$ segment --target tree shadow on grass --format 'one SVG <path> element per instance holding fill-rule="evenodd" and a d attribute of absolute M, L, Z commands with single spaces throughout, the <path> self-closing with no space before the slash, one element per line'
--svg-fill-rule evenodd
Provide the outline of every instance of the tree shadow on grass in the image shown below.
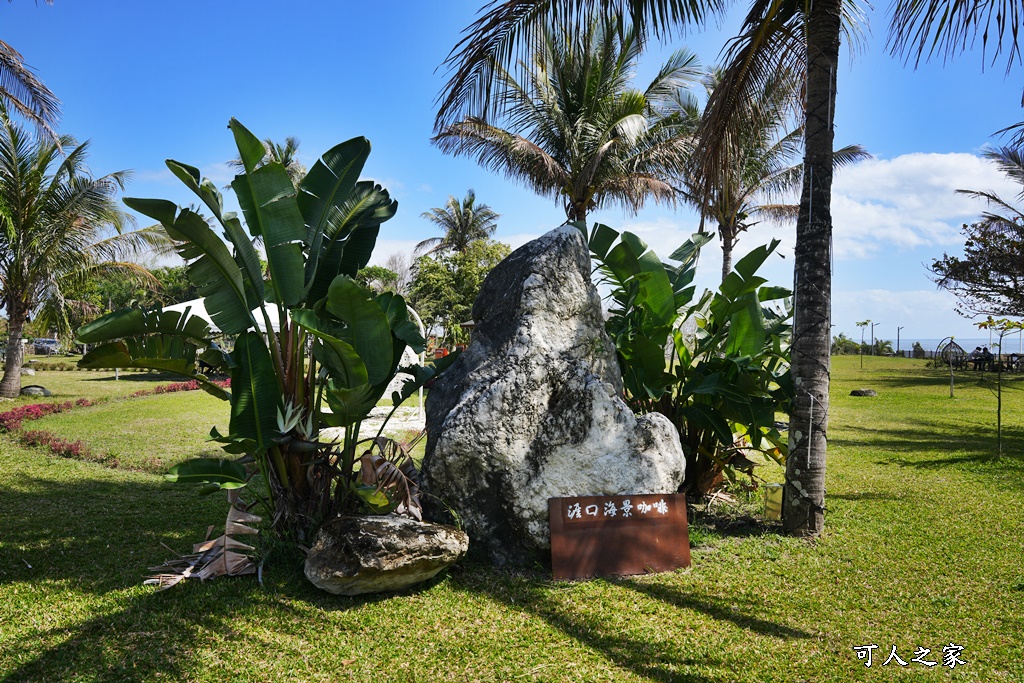
<path fill-rule="evenodd" d="M 838 494 L 832 493 L 828 494 L 828 498 L 832 498 L 850 501 L 896 501 L 901 499 L 900 496 L 892 494 L 875 492 L 860 492 L 851 494 Z"/>
<path fill-rule="evenodd" d="M 838 446 L 874 451 L 881 450 L 911 454 L 915 453 L 956 452 L 958 456 L 965 455 L 981 459 L 996 454 L 996 435 L 994 426 L 974 425 L 962 425 L 952 434 L 948 423 L 917 419 L 912 423 L 906 423 L 898 428 L 893 427 L 863 426 L 855 428 L 845 427 L 841 429 L 842 435 L 834 437 L 830 442 Z M 1024 450 L 1024 427 L 1003 427 L 1003 445 L 1005 453 Z"/>
<path fill-rule="evenodd" d="M 5 475 L 0 486 L 0 592 L 14 616 L 6 626 L 18 635 L 18 655 L 7 660 L 22 663 L 3 675 L 2 681 L 67 680 L 87 672 L 91 681 L 145 681 L 160 675 L 179 680 L 188 679 L 196 634 L 202 631 L 229 632 L 232 606 L 229 595 L 253 591 L 252 587 L 230 582 L 190 587 L 169 599 L 168 594 L 136 590 L 148 568 L 172 556 L 159 542 L 183 552 L 202 537 L 204 524 L 225 516 L 225 500 L 196 500 L 195 493 L 140 478 L 121 482 L 100 474 L 96 480 L 83 475 L 72 479 L 59 472 L 37 476 L 16 471 Z M 38 619 L 50 602 L 61 605 L 52 618 Z M 100 614 L 78 622 L 75 615 Z"/>
<path fill-rule="evenodd" d="M 660 604 L 654 617 L 646 609 L 644 618 L 657 628 L 626 630 L 621 625 L 622 611 L 578 610 L 578 601 L 561 599 L 563 592 L 575 592 L 577 584 L 552 582 L 547 571 L 536 571 L 518 575 L 489 568 L 463 566 L 452 571 L 457 588 L 485 595 L 513 610 L 525 611 L 540 618 L 565 635 L 598 652 L 618 667 L 650 680 L 683 683 L 726 683 L 735 679 L 734 662 L 702 654 L 696 657 L 682 649 L 686 645 L 672 636 L 673 630 L 665 626 L 677 624 L 682 631 L 695 615 L 707 617 L 757 635 L 783 639 L 814 638 L 814 634 L 773 622 L 757 616 L 766 607 L 755 600 L 733 596 L 727 600 L 684 593 L 681 589 L 668 585 L 654 584 L 627 577 L 593 580 L 644 595 Z M 623 602 L 635 605 L 636 599 L 624 597 Z M 718 669 L 721 673 L 706 674 L 707 668 Z M 504 575 L 503 579 L 494 581 L 495 574 Z M 696 666 L 706 671 L 695 671 Z"/>

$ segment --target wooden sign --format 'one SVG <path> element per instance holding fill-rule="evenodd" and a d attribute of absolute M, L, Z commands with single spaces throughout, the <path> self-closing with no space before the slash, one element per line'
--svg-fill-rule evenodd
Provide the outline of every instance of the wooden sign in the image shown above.
<path fill-rule="evenodd" d="M 558 579 L 572 579 L 598 576 L 629 575 L 668 571 L 690 565 L 690 556 L 685 494 L 646 494 L 618 496 L 586 496 L 549 499 L 553 578 Z"/>

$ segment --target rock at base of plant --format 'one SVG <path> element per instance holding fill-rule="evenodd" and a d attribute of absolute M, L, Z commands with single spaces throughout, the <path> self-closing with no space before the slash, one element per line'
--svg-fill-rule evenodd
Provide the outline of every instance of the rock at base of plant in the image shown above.
<path fill-rule="evenodd" d="M 473 539 L 474 550 L 496 565 L 528 566 L 545 556 L 551 544 L 547 499 L 557 497 L 675 492 L 683 480 L 686 459 L 675 427 L 660 413 L 636 418 L 622 398 L 621 376 L 613 345 L 605 329 L 600 297 L 591 280 L 590 256 L 581 231 L 567 225 L 517 249 L 489 274 L 473 307 L 473 343 L 437 381 L 426 399 L 428 442 L 423 467 L 424 507 L 430 519 L 444 521 L 448 512 L 436 503 L 439 499 L 454 510 Z"/>
<path fill-rule="evenodd" d="M 23 367 L 20 371 L 21 376 L 33 376 L 36 374 L 35 370 L 31 368 Z"/>
<path fill-rule="evenodd" d="M 878 395 L 876 391 L 872 389 L 855 389 L 850 392 L 850 396 L 871 397 L 877 397 Z"/>
<path fill-rule="evenodd" d="M 51 392 L 45 388 L 39 385 L 29 385 L 22 388 L 20 392 L 22 396 L 31 396 L 48 397 L 53 396 Z"/>
<path fill-rule="evenodd" d="M 330 520 L 321 527 L 305 562 L 305 575 L 317 587 L 333 594 L 350 596 L 401 590 L 431 578 L 463 557 L 468 549 L 467 533 L 450 526 L 428 523 L 394 515 L 382 516 L 366 516 L 344 515 Z"/>

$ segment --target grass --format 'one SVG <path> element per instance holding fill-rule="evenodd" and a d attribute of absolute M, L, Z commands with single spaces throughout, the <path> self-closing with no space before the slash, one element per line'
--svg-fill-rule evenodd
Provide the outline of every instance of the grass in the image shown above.
<path fill-rule="evenodd" d="M 192 457 L 223 457 L 223 452 L 217 444 L 208 442 L 210 430 L 215 424 L 222 433 L 226 433 L 229 419 L 228 403 L 201 391 L 190 391 L 111 402 L 54 415 L 26 424 L 24 428 L 47 430 L 65 438 L 84 441 L 96 455 L 117 463 L 119 467 L 162 474 L 171 466 Z"/>
<path fill-rule="evenodd" d="M 1024 543 L 1021 532 L 1024 507 L 1024 382 L 1013 377 L 1005 394 L 1006 456 L 994 462 L 994 398 L 975 374 L 965 375 L 954 400 L 948 398 L 948 377 L 908 359 L 873 359 L 839 358 L 834 359 L 826 533 L 816 544 L 782 537 L 775 525 L 740 515 L 699 511 L 692 519 L 693 567 L 661 575 L 572 583 L 549 581 L 542 568 L 514 574 L 467 563 L 418 589 L 391 597 L 338 598 L 319 593 L 304 581 L 300 567 L 284 553 L 270 555 L 262 587 L 251 578 L 188 584 L 162 594 L 140 584 L 142 573 L 168 556 L 161 541 L 182 552 L 225 514 L 224 501 L 165 484 L 156 476 L 50 457 L 0 440 L 0 653 L 0 681 L 215 681 L 219 680 L 314 681 L 666 681 L 724 683 L 747 681 L 1024 681 Z M 938 655 L 950 641 L 965 647 L 963 667 L 880 666 L 893 644 L 908 662 L 919 645 Z M 851 648 L 877 643 L 875 666 L 867 670 Z M 875 387 L 878 398 L 850 398 L 850 388 Z M 85 418 L 86 410 L 55 418 Z"/>

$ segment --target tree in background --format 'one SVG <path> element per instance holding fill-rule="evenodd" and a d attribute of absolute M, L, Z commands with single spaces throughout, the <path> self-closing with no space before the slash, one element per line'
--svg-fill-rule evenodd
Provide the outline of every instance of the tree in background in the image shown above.
<path fill-rule="evenodd" d="M 166 245 L 166 237 L 160 228 L 126 231 L 130 221 L 115 202 L 116 193 L 123 188 L 127 174 L 121 171 L 93 179 L 85 165 L 88 143 L 78 145 L 70 136 L 61 136 L 59 142 L 32 138 L 0 110 L 0 225 L 0 296 L 10 324 L 0 397 L 17 397 L 21 391 L 21 343 L 24 326 L 31 316 L 58 333 L 71 331 L 65 304 L 66 292 L 79 290 L 89 278 L 102 273 L 118 273 L 123 277 L 145 281 L 152 276 L 138 264 L 124 260 L 157 245 Z"/>
<path fill-rule="evenodd" d="M 499 262 L 510 254 L 511 248 L 506 244 L 489 240 L 475 240 L 467 245 L 465 251 L 449 251 L 418 257 L 413 265 L 413 278 L 410 291 L 410 303 L 421 317 L 429 333 L 431 329 L 439 330 L 440 345 L 449 346 L 469 341 L 460 324 L 471 320 L 472 308 L 485 277 Z"/>
<path fill-rule="evenodd" d="M 732 271 L 732 253 L 741 233 L 765 219 L 778 224 L 795 224 L 800 206 L 789 203 L 801 188 L 803 166 L 797 163 L 803 143 L 803 127 L 799 120 L 799 90 L 802 84 L 792 72 L 781 71 L 765 82 L 754 102 L 731 122 L 724 134 L 728 141 L 717 149 L 724 158 L 714 166 L 717 176 L 707 182 L 693 171 L 695 164 L 682 178 L 685 199 L 706 219 L 716 223 L 722 249 L 722 281 Z M 834 152 L 835 168 L 869 158 L 869 154 L 860 145 L 850 145 Z M 706 77 L 705 83 L 710 99 L 721 82 L 722 72 L 715 70 Z"/>
<path fill-rule="evenodd" d="M 307 169 L 298 159 L 298 152 L 300 141 L 295 136 L 287 136 L 284 144 L 274 142 L 271 138 L 267 138 L 262 141 L 265 150 L 265 154 L 261 166 L 273 162 L 281 163 L 293 184 L 298 182 L 307 174 Z M 228 162 L 229 167 L 238 173 L 245 169 L 240 157 L 235 157 Z"/>
<path fill-rule="evenodd" d="M 386 291 L 396 292 L 396 287 L 398 280 L 398 275 L 393 271 L 381 266 L 373 265 L 369 265 L 359 270 L 356 275 L 355 280 L 372 291 L 377 295 Z"/>
<path fill-rule="evenodd" d="M 831 352 L 832 355 L 854 355 L 860 353 L 862 347 L 855 340 L 848 337 L 843 332 L 833 338 Z"/>
<path fill-rule="evenodd" d="M 518 81 L 500 65 L 491 63 L 503 90 L 500 113 L 506 127 L 500 127 L 479 116 L 471 116 L 445 127 L 433 140 L 444 153 L 474 157 L 481 166 L 522 183 L 540 195 L 562 201 L 568 221 L 585 220 L 590 211 L 616 203 L 635 213 L 650 199 L 673 204 L 678 194 L 670 181 L 671 174 L 682 167 L 697 117 L 696 102 L 683 90 L 699 80 L 700 68 L 694 56 L 683 49 L 672 55 L 644 91 L 630 87 L 644 44 L 634 28 L 625 28 L 613 20 L 595 20 L 577 27 L 570 23 L 542 27 L 533 43 L 524 79 Z"/>
<path fill-rule="evenodd" d="M 486 204 L 477 204 L 474 190 L 470 188 L 461 203 L 456 197 L 450 195 L 444 207 L 435 207 L 420 215 L 443 230 L 443 236 L 429 238 L 417 244 L 416 252 L 434 253 L 447 251 L 464 252 L 472 241 L 489 239 L 496 229 L 499 215 Z"/>
<path fill-rule="evenodd" d="M 103 314 L 125 308 L 146 308 L 159 304 L 165 306 L 193 300 L 199 297 L 197 289 L 188 277 L 186 265 L 157 267 L 149 271 L 152 277 L 141 280 L 126 277 L 120 272 L 96 274 L 83 283 L 80 288 L 67 293 L 65 297 L 66 314 L 73 330 Z"/>
<path fill-rule="evenodd" d="M 394 291 L 399 294 L 403 295 L 407 295 L 412 281 L 412 264 L 408 254 L 404 252 L 393 252 L 384 260 L 384 267 L 394 273 L 396 277 Z"/>
<path fill-rule="evenodd" d="M 991 209 L 982 214 L 979 221 L 962 227 L 966 239 L 963 258 L 944 254 L 942 258 L 934 261 L 930 269 L 938 286 L 955 294 L 960 301 L 956 311 L 967 318 L 978 315 L 1001 316 L 1024 316 L 1024 212 L 993 192 L 959 189 L 959 193 L 984 200 Z M 982 154 L 995 164 L 1007 177 L 1020 185 L 1022 189 L 1015 199 L 1024 200 L 1024 161 L 1021 154 L 1021 147 L 1001 147 L 987 150 Z"/>

